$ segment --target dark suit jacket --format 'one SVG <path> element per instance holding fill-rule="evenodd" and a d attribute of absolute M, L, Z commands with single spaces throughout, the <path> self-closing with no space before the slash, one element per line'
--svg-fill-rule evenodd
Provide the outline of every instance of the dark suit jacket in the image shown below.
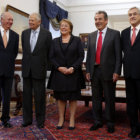
<path fill-rule="evenodd" d="M 124 53 L 123 61 L 124 71 L 124 76 L 128 78 L 129 77 L 136 79 L 140 79 L 140 30 L 138 33 L 135 41 L 133 45 L 134 46 L 131 46 L 131 42 L 130 35 L 131 28 L 130 27 L 122 31 L 121 36 L 121 41 L 122 49 Z"/>
<path fill-rule="evenodd" d="M 50 32 L 45 29 L 41 27 L 40 26 L 40 31 L 38 37 L 36 45 L 33 52 L 31 54 L 30 45 L 30 39 L 31 29 L 24 30 L 22 33 L 22 47 L 23 51 L 22 66 L 22 74 L 23 78 L 26 78 L 30 76 L 30 72 L 31 72 L 32 78 L 38 79 L 42 79 L 46 78 L 46 70 L 48 58 L 48 54 L 51 43 L 52 37 Z"/>
<path fill-rule="evenodd" d="M 107 30 L 102 47 L 100 59 L 100 64 L 103 77 L 104 80 L 111 80 L 113 76 L 113 72 L 114 73 L 120 74 L 121 72 L 121 60 L 122 56 L 120 42 L 120 35 L 119 31 L 114 30 L 109 28 L 107 28 Z M 96 53 L 96 45 L 97 31 L 94 32 L 90 34 L 89 33 L 88 42 L 88 48 L 86 64 L 86 72 L 89 73 L 90 73 L 91 77 L 92 78 L 94 70 L 95 61 Z"/>
<path fill-rule="evenodd" d="M 15 59 L 17 55 L 18 51 L 19 39 L 19 35 L 15 32 L 11 30 L 9 30 L 9 40 L 6 48 L 4 48 L 3 40 L 0 32 L 0 76 L 5 75 L 3 76 L 9 77 L 13 77 L 14 73 Z"/>
<path fill-rule="evenodd" d="M 84 85 L 83 77 L 81 67 L 82 62 L 84 58 L 84 52 L 81 41 L 79 37 L 72 36 L 68 44 L 66 52 L 63 52 L 62 45 L 61 37 L 57 38 L 53 40 L 52 46 L 50 50 L 50 61 L 51 61 L 53 65 L 53 69 L 49 80 L 48 88 L 50 88 L 57 91 L 75 91 L 81 89 Z M 60 66 L 69 68 L 70 67 L 74 67 L 74 73 L 69 75 L 65 75 L 58 71 L 58 67 L 60 67 Z"/>

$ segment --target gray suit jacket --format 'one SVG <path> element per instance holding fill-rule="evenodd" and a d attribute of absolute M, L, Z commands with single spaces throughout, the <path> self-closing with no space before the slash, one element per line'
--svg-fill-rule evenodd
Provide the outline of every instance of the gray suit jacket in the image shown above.
<path fill-rule="evenodd" d="M 113 76 L 113 73 L 121 74 L 121 65 L 122 57 L 120 41 L 120 35 L 119 31 L 114 30 L 109 28 L 107 28 L 107 30 L 102 47 L 100 59 L 100 64 L 103 77 L 104 80 L 111 80 Z M 86 64 L 86 72 L 89 73 L 90 73 L 91 79 L 92 79 L 94 71 L 95 60 L 96 54 L 96 45 L 97 31 L 93 32 L 94 33 L 89 34 L 88 39 L 88 48 Z"/>
<path fill-rule="evenodd" d="M 30 71 L 32 76 L 32 77 L 36 79 L 42 79 L 46 78 L 46 72 L 48 59 L 48 55 L 49 49 L 51 45 L 52 37 L 50 32 L 45 29 L 41 27 L 40 28 L 40 32 L 38 36 L 37 42 L 33 52 L 31 54 L 30 43 L 30 39 L 31 29 L 28 29 L 22 32 L 22 47 L 23 51 L 22 66 L 22 74 L 23 78 L 26 78 L 30 76 Z"/>

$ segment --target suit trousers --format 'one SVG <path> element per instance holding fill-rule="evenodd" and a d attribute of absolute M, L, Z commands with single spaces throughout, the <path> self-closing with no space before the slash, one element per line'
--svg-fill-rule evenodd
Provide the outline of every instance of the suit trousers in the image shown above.
<path fill-rule="evenodd" d="M 45 79 L 35 79 L 31 77 L 27 77 L 29 78 L 23 78 L 23 123 L 28 124 L 28 123 L 32 123 L 32 117 L 33 109 L 32 111 L 33 103 L 33 95 L 34 93 L 34 97 L 35 109 L 37 125 L 39 125 L 44 124 L 45 118 L 45 106 L 46 102 L 44 101 L 46 101 L 45 94 Z"/>
<path fill-rule="evenodd" d="M 95 66 L 93 75 L 91 83 L 92 89 L 92 99 L 93 111 L 93 115 L 95 122 L 100 123 L 102 123 L 102 106 L 103 96 L 105 100 L 105 111 L 107 123 L 108 126 L 114 125 L 115 109 L 115 89 L 116 83 L 111 80 L 104 80 L 102 74 L 100 66 Z"/>
<path fill-rule="evenodd" d="M 11 94 L 12 86 L 13 78 L 10 77 L 0 76 L 0 87 L 2 98 L 2 112 L 1 121 L 4 123 L 8 121 L 9 121 L 10 117 L 9 114 L 10 108 L 10 104 Z"/>
<path fill-rule="evenodd" d="M 126 81 L 126 89 L 127 105 L 127 112 L 130 119 L 130 122 L 131 128 L 136 127 L 137 127 L 138 123 L 138 118 L 139 114 L 138 113 L 140 110 L 140 79 L 125 78 L 127 79 L 125 79 Z"/>

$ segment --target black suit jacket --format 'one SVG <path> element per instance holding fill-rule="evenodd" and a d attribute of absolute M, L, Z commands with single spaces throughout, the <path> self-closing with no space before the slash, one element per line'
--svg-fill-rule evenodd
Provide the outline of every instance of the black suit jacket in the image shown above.
<path fill-rule="evenodd" d="M 121 72 L 121 61 L 122 57 L 120 41 L 120 35 L 119 31 L 114 30 L 109 28 L 108 27 L 106 33 L 102 47 L 100 59 L 100 64 L 103 77 L 104 80 L 112 80 L 113 74 L 114 73 L 120 74 Z M 94 33 L 89 34 L 88 39 L 88 48 L 86 64 L 86 72 L 89 73 L 90 73 L 92 79 L 93 75 L 95 62 L 96 52 L 96 45 L 97 31 L 93 32 Z"/>
<path fill-rule="evenodd" d="M 23 78 L 26 78 L 30 76 L 30 72 L 31 72 L 32 78 L 38 79 L 42 79 L 46 78 L 46 72 L 47 68 L 48 56 L 49 49 L 51 45 L 51 43 L 52 37 L 50 32 L 45 29 L 41 27 L 40 26 L 40 31 L 38 37 L 36 45 L 33 52 L 31 53 L 30 41 L 31 29 L 24 30 L 22 33 L 22 47 L 23 51 L 22 66 L 22 74 Z"/>
<path fill-rule="evenodd" d="M 13 77 L 14 73 L 15 59 L 17 55 L 18 51 L 19 39 L 19 35 L 15 32 L 11 30 L 9 30 L 9 38 L 8 43 L 6 48 L 4 48 L 4 46 L 2 36 L 0 32 L 0 76 L 4 76 L 3 75 L 7 77 Z"/>
<path fill-rule="evenodd" d="M 131 46 L 131 42 L 130 35 L 131 28 L 129 27 L 122 31 L 121 36 L 121 41 L 122 49 L 124 54 L 123 61 L 124 75 L 127 79 L 129 77 L 136 79 L 140 79 L 140 30 L 138 33 L 135 41 L 133 45 L 134 46 Z"/>
<path fill-rule="evenodd" d="M 49 81 L 48 88 L 50 88 L 57 91 L 74 91 L 84 88 L 84 81 L 81 68 L 81 65 L 84 58 L 84 52 L 80 38 L 75 36 L 72 36 L 68 44 L 66 51 L 64 52 L 62 48 L 62 42 L 61 37 L 57 38 L 53 40 L 52 46 L 50 50 L 50 55 L 49 55 L 51 63 L 52 61 L 53 67 L 52 72 Z M 65 75 L 58 71 L 58 67 L 61 67 L 59 66 L 68 68 L 70 67 L 74 67 L 74 73 L 69 75 Z"/>

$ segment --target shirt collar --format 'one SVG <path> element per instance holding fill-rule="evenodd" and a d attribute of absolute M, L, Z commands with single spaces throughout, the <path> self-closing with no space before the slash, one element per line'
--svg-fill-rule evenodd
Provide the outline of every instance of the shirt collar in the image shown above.
<path fill-rule="evenodd" d="M 4 32 L 5 29 L 1 26 L 1 32 Z M 9 30 L 5 31 L 8 32 L 9 32 Z"/>
<path fill-rule="evenodd" d="M 139 31 L 140 29 L 140 24 L 135 27 L 136 29 L 137 30 Z M 132 26 L 131 25 L 131 29 L 132 31 L 134 27 Z"/>
<path fill-rule="evenodd" d="M 36 30 L 32 30 L 32 34 L 34 32 L 39 33 L 40 29 L 40 25 Z"/>
<path fill-rule="evenodd" d="M 104 34 L 105 34 L 107 30 L 107 26 L 101 31 L 98 30 L 98 33 L 101 32 Z"/>

